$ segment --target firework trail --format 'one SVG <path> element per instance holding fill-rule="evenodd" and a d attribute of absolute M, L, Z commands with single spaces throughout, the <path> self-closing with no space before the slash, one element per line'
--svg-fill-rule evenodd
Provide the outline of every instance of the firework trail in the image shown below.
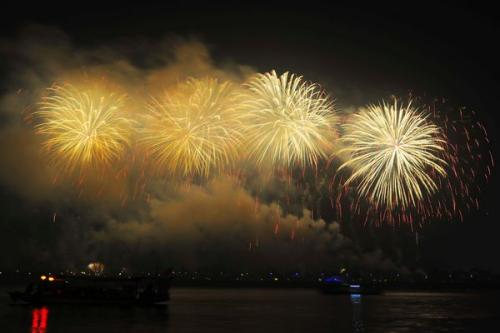
<path fill-rule="evenodd" d="M 319 159 L 325 158 L 331 148 L 331 143 L 336 134 L 337 117 L 333 109 L 333 105 L 330 99 L 316 84 L 312 84 L 302 81 L 302 77 L 293 75 L 287 72 L 278 77 L 274 70 L 270 73 L 258 74 L 246 84 L 248 91 L 246 102 L 245 139 L 248 158 L 259 166 L 267 164 L 274 168 L 289 169 L 296 166 L 302 167 L 316 166 Z"/>
<path fill-rule="evenodd" d="M 447 161 L 446 172 L 448 176 L 440 181 L 438 194 L 434 199 L 435 203 L 430 210 L 424 211 L 430 216 L 452 219 L 457 216 L 461 221 L 467 212 L 473 209 L 479 209 L 479 196 L 482 187 L 488 183 L 494 164 L 493 156 L 491 152 L 489 138 L 485 127 L 477 118 L 475 112 L 462 107 L 457 109 L 447 104 L 444 99 L 437 99 L 425 106 L 429 111 L 436 122 L 440 123 L 446 138 L 446 144 L 443 158 Z"/>
<path fill-rule="evenodd" d="M 49 89 L 39 104 L 40 108 L 34 114 L 39 121 L 36 127 L 36 132 L 44 136 L 43 146 L 53 161 L 62 171 L 71 172 L 77 169 L 83 170 L 88 168 L 97 169 L 108 166 L 120 158 L 129 144 L 133 129 L 132 122 L 126 115 L 124 110 L 126 96 L 107 92 L 106 90 L 97 88 L 81 89 L 69 84 L 55 85 Z"/>
<path fill-rule="evenodd" d="M 160 175 L 197 176 L 206 177 L 215 172 L 222 172 L 233 167 L 240 155 L 242 136 L 242 124 L 243 114 L 241 108 L 240 94 L 234 85 L 229 82 L 219 82 L 215 79 L 191 79 L 184 83 L 180 84 L 174 92 L 164 94 L 160 99 L 153 99 L 149 106 L 149 113 L 146 117 L 144 127 L 141 132 L 140 143 L 148 156 L 154 170 Z"/>

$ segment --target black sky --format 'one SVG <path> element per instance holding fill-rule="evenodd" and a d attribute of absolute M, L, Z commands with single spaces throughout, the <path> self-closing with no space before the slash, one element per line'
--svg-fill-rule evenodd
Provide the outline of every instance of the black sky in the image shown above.
<path fill-rule="evenodd" d="M 275 69 L 279 71 L 289 70 L 304 75 L 306 79 L 318 82 L 335 95 L 340 106 L 347 106 L 376 101 L 391 94 L 403 94 L 411 90 L 418 95 L 441 96 L 448 97 L 455 105 L 464 105 L 478 112 L 488 129 L 495 157 L 499 156 L 498 122 L 499 102 L 499 65 L 500 53 L 497 49 L 500 27 L 498 11 L 488 4 L 446 2 L 439 4 L 421 2 L 374 4 L 368 6 L 358 3 L 331 6 L 314 4 L 306 1 L 299 7 L 292 7 L 288 4 L 269 6 L 249 4 L 237 8 L 220 4 L 208 7 L 178 3 L 171 5 L 144 5 L 89 3 L 68 3 L 64 6 L 18 4 L 9 10 L 2 11 L 0 22 L 0 36 L 11 39 L 25 25 L 35 23 L 57 27 L 68 34 L 76 45 L 84 47 L 137 37 L 155 39 L 166 35 L 198 38 L 208 45 L 216 62 L 231 62 L 248 65 L 260 71 Z M 491 183 L 484 190 L 481 210 L 467 217 L 466 222 L 431 225 L 425 227 L 422 233 L 422 254 L 430 263 L 467 267 L 478 266 L 500 270 L 500 262 L 494 258 L 500 250 L 500 217 L 496 208 L 499 183 L 498 170 L 495 170 Z"/>

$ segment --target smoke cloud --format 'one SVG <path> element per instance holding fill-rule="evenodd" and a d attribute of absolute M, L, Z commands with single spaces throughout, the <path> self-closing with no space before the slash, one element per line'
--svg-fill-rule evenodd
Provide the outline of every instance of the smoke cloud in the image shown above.
<path fill-rule="evenodd" d="M 256 71 L 248 66 L 213 61 L 206 45 L 199 40 L 171 38 L 156 40 L 142 39 L 111 41 L 105 45 L 77 47 L 65 32 L 46 26 L 30 26 L 22 30 L 15 39 L 0 41 L 0 54 L 5 61 L 1 70 L 4 75 L 0 100 L 0 183 L 4 198 L 3 203 L 5 214 L 0 225 L 0 251 L 15 254 L 1 263 L 9 268 L 24 265 L 30 267 L 78 267 L 92 260 L 100 260 L 112 267 L 127 267 L 143 269 L 166 265 L 194 270 L 253 271 L 281 270 L 318 271 L 345 266 L 381 270 L 400 269 L 378 249 L 367 253 L 342 233 L 339 223 L 314 217 L 310 210 L 295 202 L 292 215 L 278 201 L 287 190 L 291 193 L 303 189 L 271 186 L 256 196 L 256 188 L 267 179 L 251 180 L 242 183 L 228 177 L 219 177 L 206 182 L 181 186 L 169 180 L 151 179 L 145 184 L 144 195 L 137 195 L 137 171 L 118 176 L 115 170 L 108 170 L 104 174 L 87 176 L 82 187 L 78 177 L 66 178 L 48 161 L 41 147 L 41 138 L 34 133 L 32 114 L 46 89 L 56 82 L 83 82 L 87 80 L 100 80 L 126 92 L 130 96 L 132 112 L 143 112 L 143 102 L 151 96 L 169 89 L 188 78 L 209 76 L 241 83 Z"/>

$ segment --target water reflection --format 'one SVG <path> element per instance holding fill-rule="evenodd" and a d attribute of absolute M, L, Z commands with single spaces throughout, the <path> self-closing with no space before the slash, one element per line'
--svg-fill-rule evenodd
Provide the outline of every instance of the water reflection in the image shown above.
<path fill-rule="evenodd" d="M 24 330 L 33 333 L 49 333 L 53 331 L 59 331 L 60 327 L 65 326 L 69 323 L 72 325 L 71 332 L 89 332 L 88 327 L 99 327 L 105 332 L 115 332 L 114 327 L 126 327 L 131 329 L 131 332 L 139 331 L 146 332 L 145 327 L 153 327 L 151 331 L 156 332 L 158 328 L 165 329 L 168 325 L 169 313 L 169 309 L 168 305 L 145 306 L 135 306 L 111 304 L 107 305 L 89 304 L 55 304 L 48 306 L 26 307 L 14 307 L 20 310 L 26 309 L 30 311 L 31 316 L 24 319 L 30 318 L 30 322 L 25 322 L 25 326 L 31 323 L 31 330 Z M 0 333 L 5 332 L 0 325 Z"/>
<path fill-rule="evenodd" d="M 444 293 L 390 292 L 377 296 L 342 295 L 329 297 L 312 290 L 272 290 L 198 289 L 174 288 L 170 305 L 165 307 L 140 307 L 80 305 L 20 306 L 10 305 L 7 293 L 0 286 L 0 332 L 65 333 L 113 332 L 170 333 L 180 332 L 191 333 L 233 332 L 244 333 L 267 332 L 309 332 L 314 323 L 314 333 L 333 332 L 372 332 L 376 333 L 397 332 L 496 332 L 500 326 L 500 294 L 496 292 Z"/>
<path fill-rule="evenodd" d="M 352 311 L 352 322 L 353 332 L 364 332 L 364 330 L 362 318 L 362 298 L 361 294 L 351 294 L 350 296 Z"/>
<path fill-rule="evenodd" d="M 31 332 L 34 333 L 45 333 L 47 328 L 48 317 L 49 311 L 46 307 L 41 307 L 43 308 L 34 308 L 32 311 L 32 328 Z"/>

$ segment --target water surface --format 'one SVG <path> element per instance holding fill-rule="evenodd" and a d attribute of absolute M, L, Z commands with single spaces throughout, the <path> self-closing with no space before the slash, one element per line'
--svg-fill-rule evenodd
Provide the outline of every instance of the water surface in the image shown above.
<path fill-rule="evenodd" d="M 82 306 L 51 306 L 39 307 L 11 305 L 5 288 L 0 288 L 0 332 L 64 333 L 81 332 L 127 332 L 142 333 L 165 332 L 306 332 L 496 332 L 500 326 L 500 294 L 496 292 L 450 293 L 396 292 L 370 296 L 347 295 L 329 296 L 321 294 L 312 289 L 198 289 L 176 288 L 171 290 L 171 300 L 168 306 L 150 307 Z"/>

